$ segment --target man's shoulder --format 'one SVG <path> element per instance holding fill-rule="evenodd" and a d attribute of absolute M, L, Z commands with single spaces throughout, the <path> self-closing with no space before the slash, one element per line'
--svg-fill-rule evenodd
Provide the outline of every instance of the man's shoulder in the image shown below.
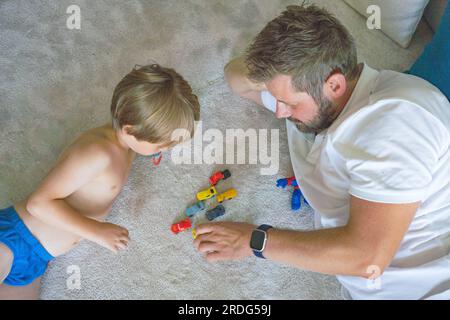
<path fill-rule="evenodd" d="M 389 70 L 384 70 L 379 72 L 377 79 L 371 90 L 369 102 L 372 104 L 389 100 L 399 100 L 417 105 L 431 112 L 449 112 L 450 105 L 448 100 L 441 91 L 429 82 L 416 76 Z"/>
<path fill-rule="evenodd" d="M 420 78 L 407 74 L 388 70 L 384 70 L 379 72 L 374 82 L 370 88 L 369 98 L 366 103 L 353 111 L 337 126 L 332 135 L 336 138 L 347 137 L 366 136 L 370 139 L 375 138 L 379 135 L 402 133 L 402 129 L 406 130 L 420 128 L 424 129 L 424 135 L 432 131 L 439 131 L 444 135 L 450 134 L 450 105 L 448 100 L 438 89 L 428 82 Z"/>
<path fill-rule="evenodd" d="M 444 143 L 449 140 L 450 133 L 439 117 L 431 111 L 413 101 L 397 97 L 385 98 L 372 101 L 369 105 L 362 108 L 348 118 L 330 135 L 333 142 L 351 144 L 368 144 L 373 143 L 380 144 L 387 140 L 395 140 L 399 142 L 404 141 L 404 143 L 414 143 L 414 138 L 421 139 L 426 138 L 437 143 Z"/>

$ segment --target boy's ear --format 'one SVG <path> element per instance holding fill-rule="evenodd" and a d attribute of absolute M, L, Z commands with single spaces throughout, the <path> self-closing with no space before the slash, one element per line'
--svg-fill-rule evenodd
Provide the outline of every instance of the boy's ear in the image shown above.
<path fill-rule="evenodd" d="M 327 79 L 324 85 L 324 92 L 326 96 L 333 99 L 337 99 L 343 96 L 345 93 L 347 89 L 347 81 L 345 77 L 342 73 L 334 73 Z"/>
<path fill-rule="evenodd" d="M 132 127 L 131 125 L 130 125 L 125 125 L 121 128 L 122 134 L 127 135 L 132 135 L 130 134 Z"/>

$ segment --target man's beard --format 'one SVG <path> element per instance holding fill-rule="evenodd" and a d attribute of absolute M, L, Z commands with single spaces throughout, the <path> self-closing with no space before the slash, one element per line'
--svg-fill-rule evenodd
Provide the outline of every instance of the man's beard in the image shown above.
<path fill-rule="evenodd" d="M 296 125 L 299 131 L 306 133 L 319 133 L 329 128 L 337 117 L 336 112 L 336 106 L 329 100 L 322 96 L 318 99 L 315 99 L 319 107 L 318 114 L 312 120 L 307 123 L 301 121 L 291 117 L 288 119 Z"/>

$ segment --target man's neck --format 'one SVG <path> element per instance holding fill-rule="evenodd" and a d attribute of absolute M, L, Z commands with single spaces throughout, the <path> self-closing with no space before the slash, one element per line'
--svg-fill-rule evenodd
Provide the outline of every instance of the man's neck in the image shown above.
<path fill-rule="evenodd" d="M 352 81 L 348 82 L 347 90 L 346 90 L 345 94 L 336 101 L 336 105 L 337 107 L 335 115 L 336 118 L 340 115 L 349 101 L 354 91 L 359 80 L 364 67 L 364 64 L 360 63 L 362 64 L 358 64 L 358 68 L 359 70 L 357 76 Z"/>

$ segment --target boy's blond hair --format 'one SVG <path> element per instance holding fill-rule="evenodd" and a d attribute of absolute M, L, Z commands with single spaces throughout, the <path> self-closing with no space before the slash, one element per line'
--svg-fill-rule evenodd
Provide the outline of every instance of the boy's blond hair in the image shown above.
<path fill-rule="evenodd" d="M 111 111 L 114 129 L 119 130 L 126 125 L 132 126 L 127 133 L 135 136 L 137 140 L 163 144 L 167 146 L 172 146 L 192 137 L 194 132 L 195 121 L 199 120 L 200 107 L 197 97 L 192 93 L 192 89 L 182 76 L 172 69 L 163 67 L 157 64 L 153 64 L 134 69 L 121 80 L 114 90 L 111 106 Z M 172 132 L 177 129 L 184 129 L 191 134 L 178 141 L 172 141 Z"/>

